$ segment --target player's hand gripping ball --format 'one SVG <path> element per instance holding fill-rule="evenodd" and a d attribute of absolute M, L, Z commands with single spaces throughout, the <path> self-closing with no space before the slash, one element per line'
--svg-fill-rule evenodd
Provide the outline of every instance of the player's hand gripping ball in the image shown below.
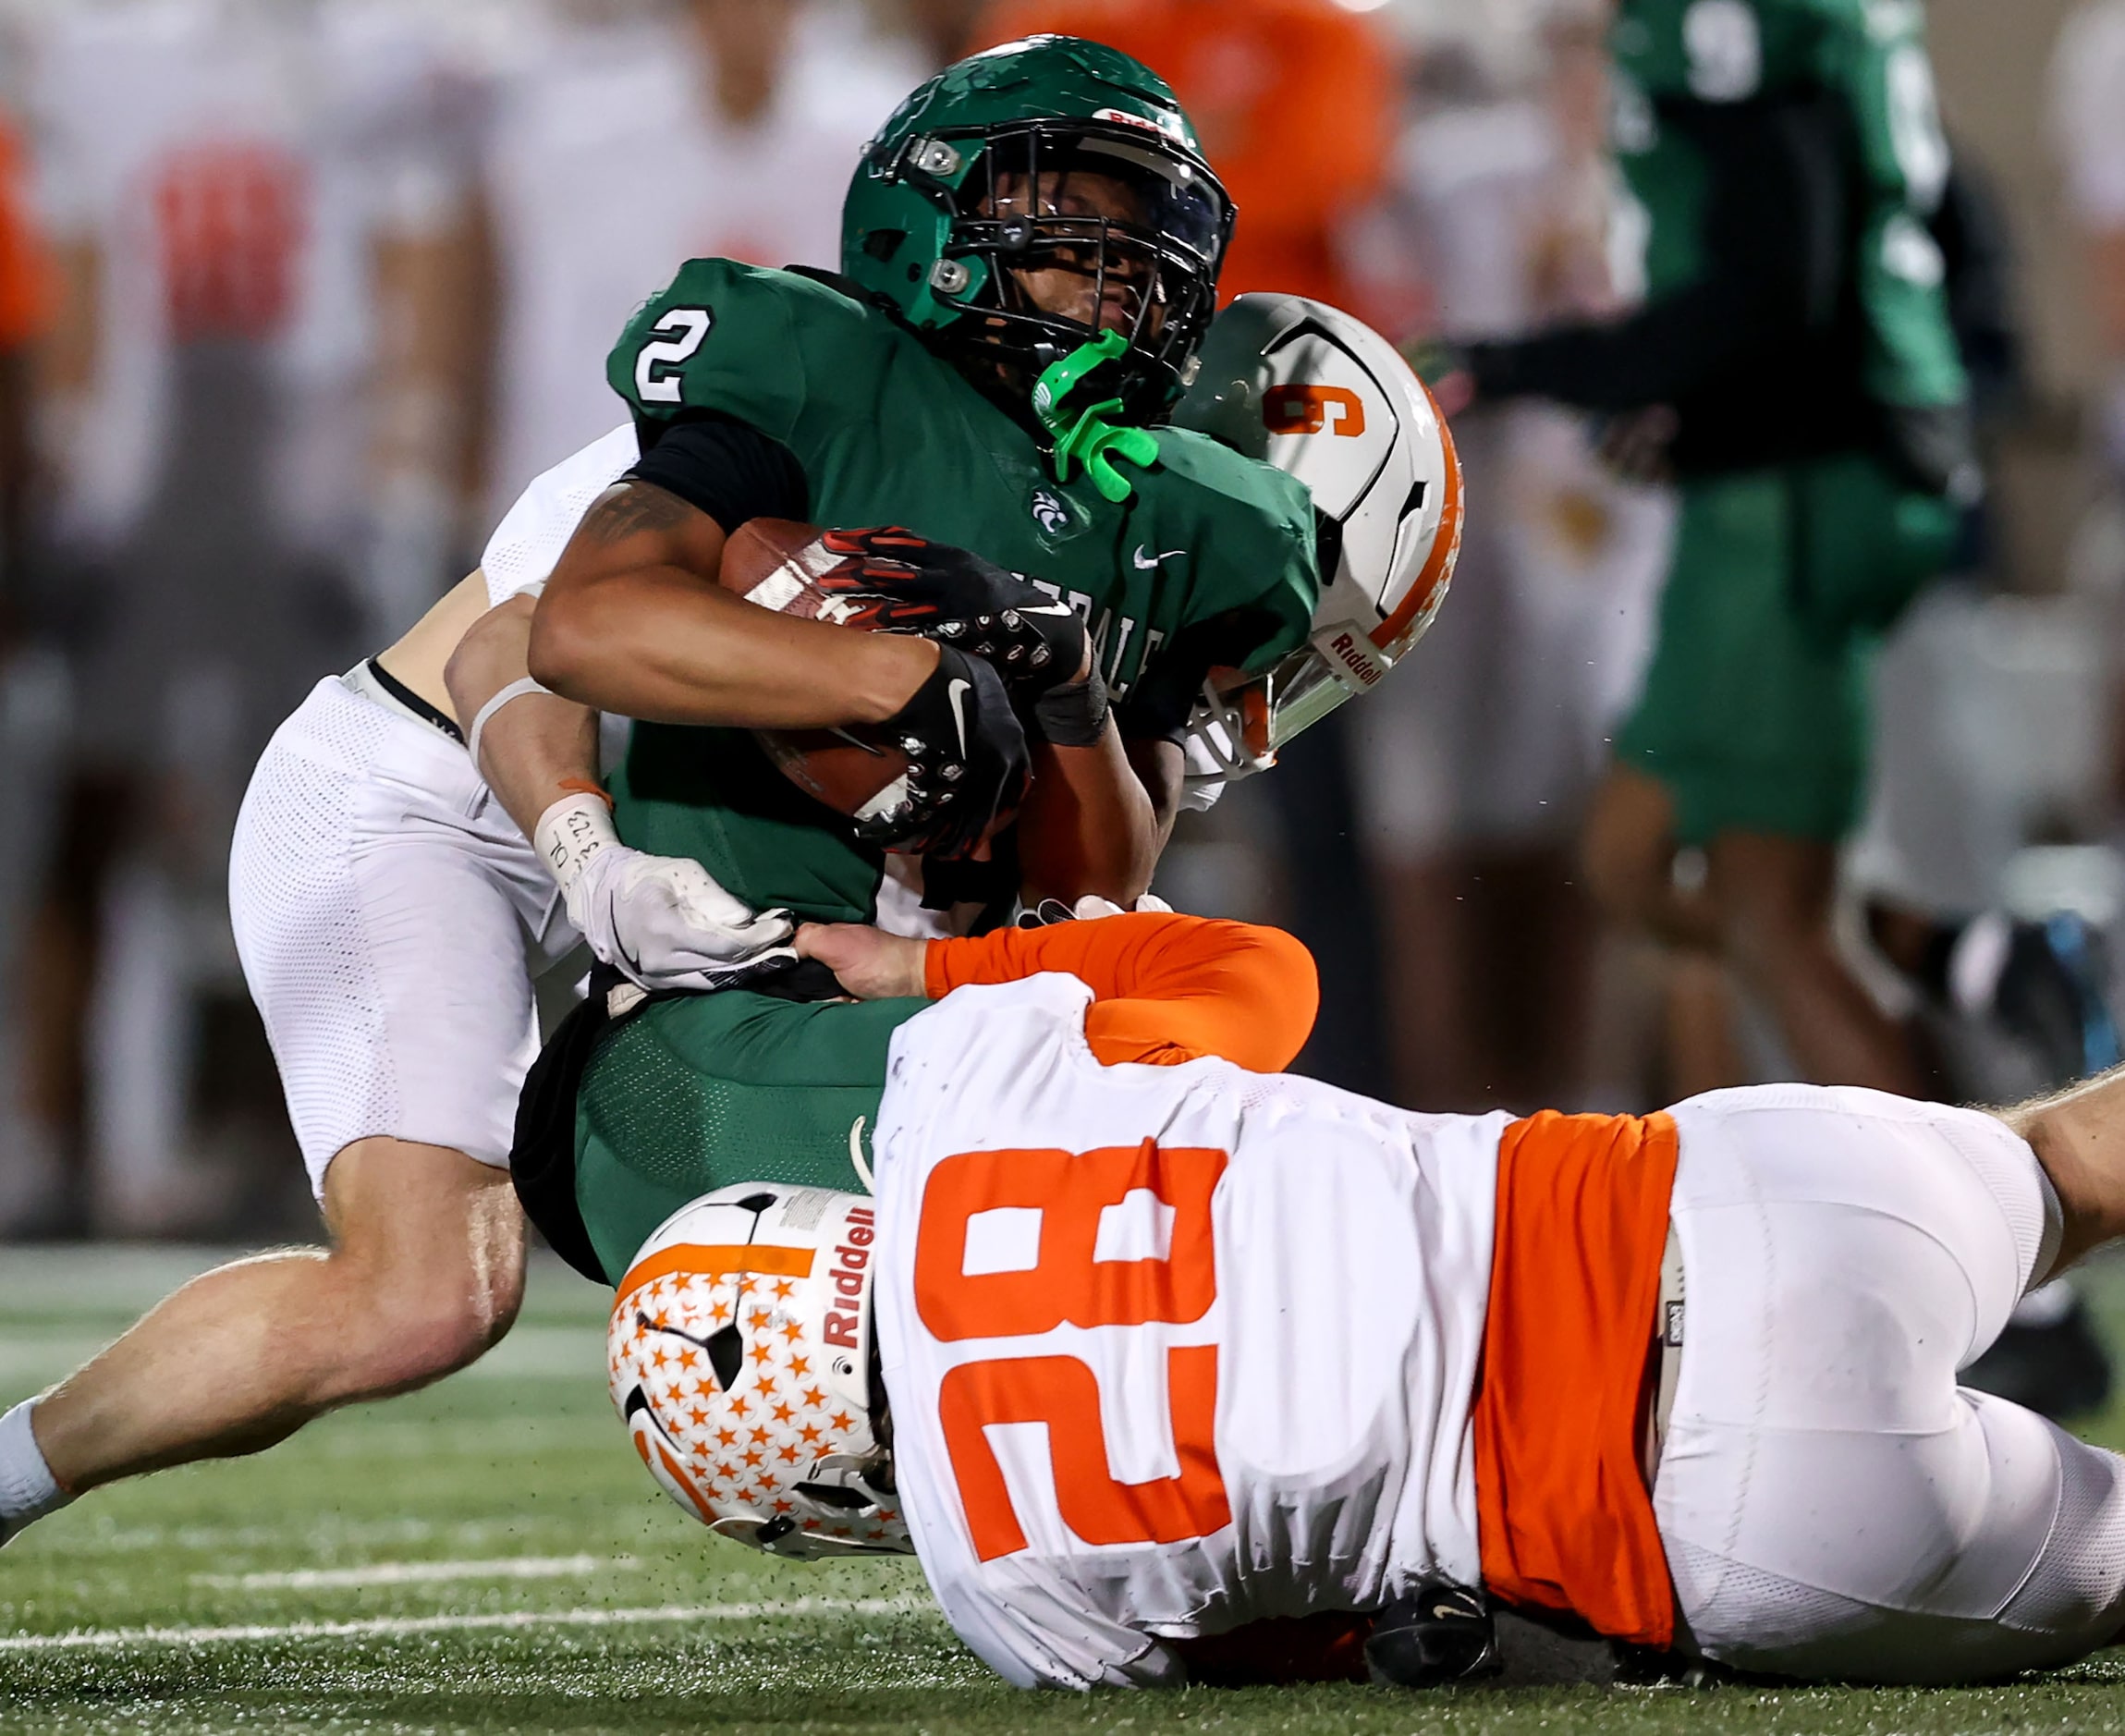
<path fill-rule="evenodd" d="M 898 715 L 877 726 L 828 730 L 759 730 L 755 736 L 784 775 L 827 806 L 851 818 L 859 837 L 901 852 L 963 856 L 1014 813 L 1025 792 L 1030 770 L 1024 736 L 1005 685 L 1008 670 L 1036 692 L 1076 677 L 1085 657 L 1084 628 L 1073 611 L 975 556 L 895 530 L 827 531 L 783 520 L 754 520 L 739 527 L 727 542 L 719 577 L 725 588 L 779 613 L 868 630 L 918 633 L 940 641 L 939 666 Z"/>

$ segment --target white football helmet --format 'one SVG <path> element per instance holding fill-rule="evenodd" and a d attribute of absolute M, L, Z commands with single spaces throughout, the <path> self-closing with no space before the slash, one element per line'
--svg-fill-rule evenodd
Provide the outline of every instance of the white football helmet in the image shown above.
<path fill-rule="evenodd" d="M 783 1558 L 913 1551 L 892 1485 L 890 1450 L 878 1435 L 873 1411 L 884 1407 L 873 1369 L 875 1209 L 867 1196 L 769 1184 L 741 1184 L 708 1193 L 674 1215 L 652 1235 L 619 1284 L 607 1334 L 611 1395 L 651 1475 L 680 1506 L 719 1534 Z"/>
<path fill-rule="evenodd" d="M 1191 718 L 1191 736 L 1229 778 L 1273 765 L 1276 749 L 1349 697 L 1374 687 L 1428 629 L 1447 593 L 1459 548 L 1463 505 L 1462 477 L 1452 437 L 1427 387 L 1393 346 L 1363 323 L 1325 303 L 1291 294 L 1242 294 L 1215 318 L 1199 353 L 1200 371 L 1172 419 L 1305 482 L 1320 516 L 1323 585 L 1309 642 L 1261 675 L 1214 672 Z"/>

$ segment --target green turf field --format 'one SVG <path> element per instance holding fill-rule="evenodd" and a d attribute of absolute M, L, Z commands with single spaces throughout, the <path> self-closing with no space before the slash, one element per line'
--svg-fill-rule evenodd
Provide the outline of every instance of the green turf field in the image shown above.
<path fill-rule="evenodd" d="M 329 1420 L 261 1459 L 190 1470 L 91 1497 L 0 1552 L 0 1730 L 49 1731 L 988 1731 L 1026 1730 L 1341 1731 L 1777 1732 L 2089 1731 L 2125 1729 L 2125 1651 L 2061 1677 L 1982 1691 L 1919 1693 L 1653 1689 L 1494 1690 L 1421 1697 L 1371 1690 L 1030 1696 L 997 1687 L 934 1615 L 912 1565 L 780 1566 L 709 1539 L 653 1488 L 625 1444 L 602 1390 L 602 1294 L 560 1270 L 541 1270 L 519 1330 L 488 1362 L 434 1391 Z M 186 1255 L 0 1250 L 0 1405 L 36 1388 L 193 1267 Z M 2113 1267 L 2100 1287 L 2113 1327 L 2125 1334 L 2125 1274 Z M 2095 1436 L 2125 1445 L 2125 1407 L 2094 1423 Z"/>

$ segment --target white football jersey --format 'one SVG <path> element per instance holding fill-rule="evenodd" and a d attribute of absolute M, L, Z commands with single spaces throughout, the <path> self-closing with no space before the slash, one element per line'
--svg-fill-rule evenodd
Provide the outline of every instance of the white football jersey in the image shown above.
<path fill-rule="evenodd" d="M 591 504 L 638 461 L 641 448 L 632 422 L 620 425 L 534 478 L 502 518 L 482 553 L 481 565 L 492 607 L 517 594 L 540 593 Z"/>
<path fill-rule="evenodd" d="M 1090 988 L 1053 972 L 1008 984 L 959 989 L 896 1034 L 874 1148 L 880 1216 L 879 1329 L 902 1506 L 933 1589 L 961 1639 L 1017 1685 L 1150 1684 L 1177 1678 L 1181 1664 L 1161 1640 L 1220 1632 L 1263 1618 L 1373 1607 L 1424 1574 L 1480 1577 L 1469 1406 L 1486 1314 L 1499 1132 L 1510 1119 L 1413 1116 L 1303 1079 L 1253 1074 L 1215 1058 L 1176 1067 L 1099 1064 L 1082 1032 Z"/>

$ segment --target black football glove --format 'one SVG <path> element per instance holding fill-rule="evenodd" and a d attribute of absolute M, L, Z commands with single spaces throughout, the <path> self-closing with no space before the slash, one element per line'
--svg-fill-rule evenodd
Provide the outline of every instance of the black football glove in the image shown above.
<path fill-rule="evenodd" d="M 1076 681 L 1076 672 L 1087 660 L 1088 629 L 1076 610 L 1029 581 L 962 548 L 929 541 L 898 526 L 826 531 L 820 544 L 841 561 L 812 582 L 847 606 L 846 621 L 881 630 L 919 633 L 982 659 L 997 668 L 1044 739 L 1062 746 L 1086 746 L 1097 740 L 1106 715 L 1107 696 L 1095 666 L 1087 681 Z"/>
<path fill-rule="evenodd" d="M 1017 810 L 1031 778 L 1025 736 L 999 675 L 993 666 L 940 644 L 938 667 L 882 730 L 910 756 L 906 800 L 890 809 L 856 823 L 857 835 L 868 842 L 909 853 L 963 856 L 982 840 L 995 822 Z"/>

